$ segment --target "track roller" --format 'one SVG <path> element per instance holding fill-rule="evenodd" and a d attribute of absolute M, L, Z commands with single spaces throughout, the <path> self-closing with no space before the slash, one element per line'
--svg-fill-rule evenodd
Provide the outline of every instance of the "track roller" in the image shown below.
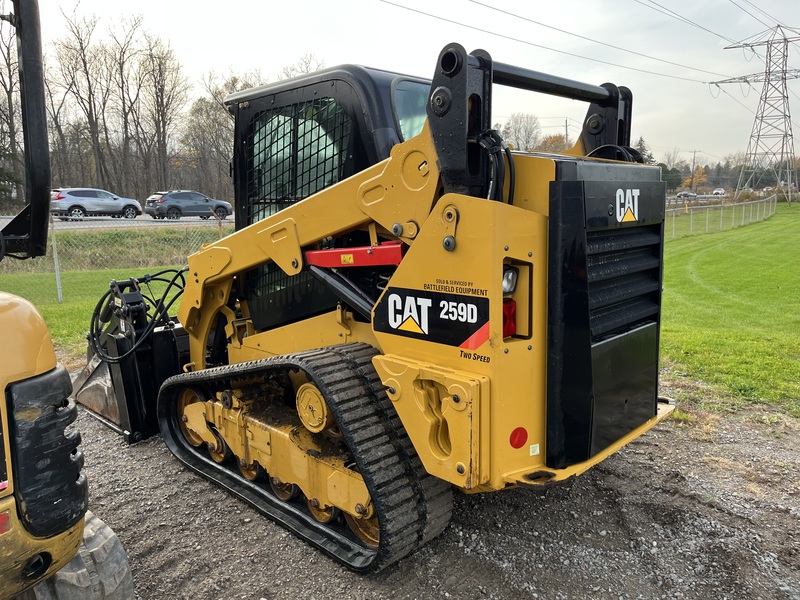
<path fill-rule="evenodd" d="M 377 351 L 368 345 L 357 343 L 181 374 L 168 379 L 161 388 L 158 404 L 159 423 L 167 446 L 184 464 L 240 497 L 277 522 L 355 571 L 375 571 L 395 562 L 434 537 L 446 527 L 452 507 L 450 484 L 427 475 L 370 361 Z"/>

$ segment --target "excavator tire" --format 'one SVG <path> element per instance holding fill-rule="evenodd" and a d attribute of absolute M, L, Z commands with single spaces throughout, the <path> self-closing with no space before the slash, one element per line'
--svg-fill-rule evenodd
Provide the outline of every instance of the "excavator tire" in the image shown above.
<path fill-rule="evenodd" d="M 360 572 L 378 571 L 415 551 L 445 528 L 453 508 L 450 486 L 426 473 L 370 361 L 377 351 L 367 344 L 354 343 L 179 374 L 165 381 L 159 393 L 158 406 L 159 423 L 165 443 L 181 462 L 253 506 L 263 514 L 351 569 Z M 182 433 L 176 406 L 182 389 L 203 389 L 210 397 L 223 390 L 237 387 L 241 382 L 259 380 L 273 382 L 287 380 L 289 371 L 300 372 L 321 391 L 347 447 L 347 457 L 361 475 L 372 500 L 380 529 L 377 546 L 362 543 L 340 518 L 324 524 L 311 513 L 302 497 L 294 500 L 279 499 L 265 480 L 249 480 L 235 467 L 236 461 L 215 462 L 202 446 L 193 445 Z"/>
<path fill-rule="evenodd" d="M 132 575 L 127 555 L 119 539 L 110 527 L 90 511 L 86 512 L 83 541 L 74 558 L 50 578 L 18 596 L 15 600 L 132 600 L 134 596 L 134 587 Z"/>

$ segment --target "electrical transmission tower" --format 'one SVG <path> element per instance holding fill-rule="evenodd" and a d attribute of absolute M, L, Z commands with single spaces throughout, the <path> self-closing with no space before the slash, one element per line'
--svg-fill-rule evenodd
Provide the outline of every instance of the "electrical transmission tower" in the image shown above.
<path fill-rule="evenodd" d="M 788 96 L 787 79 L 800 78 L 800 69 L 787 69 L 789 43 L 800 40 L 800 31 L 779 25 L 738 44 L 726 47 L 725 49 L 766 47 L 765 68 L 763 73 L 737 77 L 713 83 L 764 83 L 751 133 L 745 160 L 736 189 L 735 197 L 744 189 L 756 189 L 766 173 L 773 174 L 778 186 L 787 188 L 789 203 L 797 192 L 797 170 L 795 164 L 791 119 Z M 788 32 L 795 35 L 790 38 Z"/>

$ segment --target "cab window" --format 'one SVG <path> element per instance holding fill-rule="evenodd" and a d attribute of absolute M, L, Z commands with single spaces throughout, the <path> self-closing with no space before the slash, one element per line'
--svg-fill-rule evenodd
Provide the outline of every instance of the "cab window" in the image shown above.
<path fill-rule="evenodd" d="M 416 81 L 399 80 L 394 87 L 393 101 L 395 116 L 403 142 L 417 135 L 421 132 L 427 117 L 426 107 L 430 86 Z"/>

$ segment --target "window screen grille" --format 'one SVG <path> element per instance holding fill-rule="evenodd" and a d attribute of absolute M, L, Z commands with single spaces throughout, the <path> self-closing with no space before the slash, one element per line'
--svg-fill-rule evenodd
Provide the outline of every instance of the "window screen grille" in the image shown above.
<path fill-rule="evenodd" d="M 349 151 L 352 129 L 351 118 L 341 105 L 331 98 L 322 98 L 261 112 L 253 118 L 245 145 L 248 156 L 247 182 L 248 224 L 253 223 L 317 192 L 339 181 L 343 177 L 345 157 Z"/>
<path fill-rule="evenodd" d="M 244 147 L 247 153 L 247 224 L 252 224 L 293 204 L 341 180 L 345 175 L 345 157 L 349 154 L 353 127 L 350 116 L 339 103 L 330 98 L 322 98 L 260 112 L 253 118 Z M 307 271 L 290 278 L 276 264 L 268 263 L 248 273 L 248 302 L 254 327 L 259 330 L 275 327 L 330 310 L 337 305 L 338 299 Z"/>

